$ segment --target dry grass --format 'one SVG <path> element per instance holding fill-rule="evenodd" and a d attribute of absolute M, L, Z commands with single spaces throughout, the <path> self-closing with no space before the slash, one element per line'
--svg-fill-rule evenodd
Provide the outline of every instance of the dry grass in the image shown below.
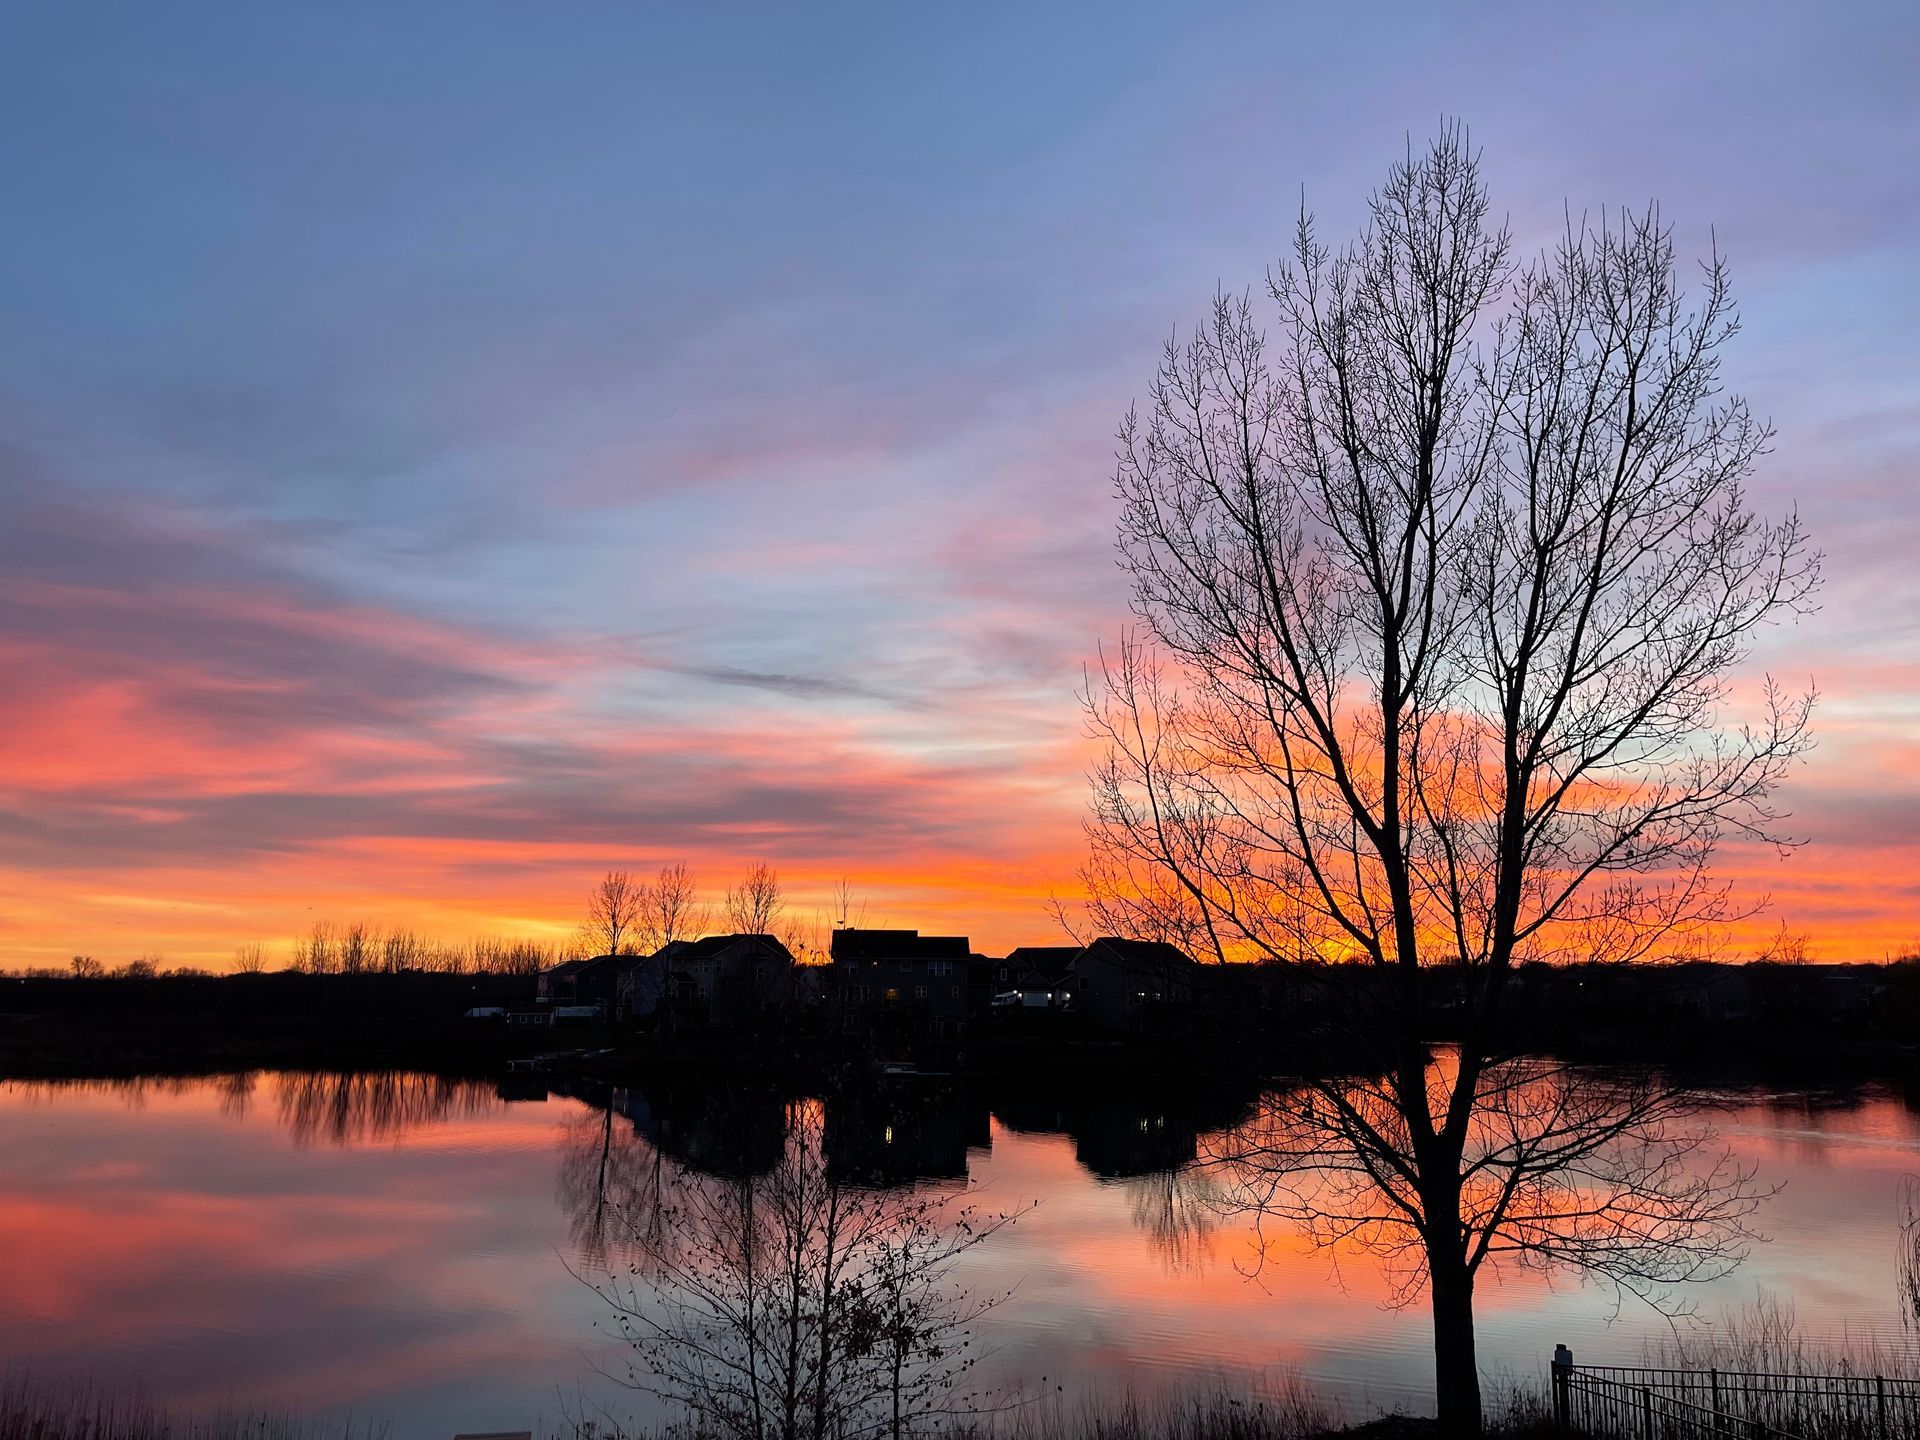
<path fill-rule="evenodd" d="M 255 1409 L 222 1408 L 204 1415 L 182 1416 L 141 1396 L 108 1392 L 89 1385 L 41 1383 L 12 1377 L 0 1378 L 0 1440 L 383 1440 L 385 1427 L 349 1421 L 322 1423 Z"/>
<path fill-rule="evenodd" d="M 1018 1406 L 975 1425 L 955 1428 L 955 1440 L 1307 1440 L 1337 1432 L 1341 1427 L 1340 1412 L 1297 1378 L 1289 1378 L 1271 1395 L 1247 1400 L 1220 1390 L 1192 1393 L 1145 1402 L 1131 1395 L 1112 1403 L 1085 1400 L 1073 1405 L 1053 1400 Z"/>

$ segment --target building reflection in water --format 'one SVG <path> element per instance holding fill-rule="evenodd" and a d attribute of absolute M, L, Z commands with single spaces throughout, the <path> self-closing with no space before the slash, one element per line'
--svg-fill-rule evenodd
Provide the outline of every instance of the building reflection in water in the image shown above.
<path fill-rule="evenodd" d="M 447 1408 L 446 1394 L 501 1396 L 575 1358 L 572 1337 L 582 1309 L 577 1285 L 553 1261 L 559 1245 L 577 1272 L 620 1261 L 693 1177 L 759 1174 L 776 1165 L 794 1107 L 803 1106 L 835 1171 L 853 1184 L 955 1191 L 968 1178 L 990 1181 L 994 1200 L 1044 1202 L 977 1273 L 989 1284 L 1027 1284 L 1009 1347 L 1041 1374 L 1069 1365 L 1184 1374 L 1223 1355 L 1263 1365 L 1276 1349 L 1353 1384 L 1425 1383 L 1424 1336 L 1390 1329 L 1378 1310 L 1387 1290 L 1357 1266 L 1330 1288 L 1324 1258 L 1289 1252 L 1270 1283 L 1289 1303 L 1271 1307 L 1230 1272 L 1247 1242 L 1245 1216 L 1216 1208 L 1232 1178 L 1206 1164 L 1218 1136 L 1257 1109 L 1260 1093 L 1202 1085 L 1030 1079 L 862 1081 L 814 1093 L 687 1078 L 641 1089 L 518 1074 L 497 1082 L 396 1073 L 265 1073 L 4 1083 L 11 1107 L 16 1265 L 9 1267 L 10 1350 L 47 1366 L 105 1353 L 133 1355 L 190 1402 L 201 1376 L 226 1374 L 237 1328 L 249 1337 L 246 1363 L 304 1405 L 318 1355 L 344 1366 L 324 1382 L 361 1404 L 384 1355 L 418 1406 Z M 1916 1085 L 1759 1086 L 1742 1077 L 1726 1080 L 1728 1141 L 1789 1184 L 1767 1217 L 1777 1240 L 1727 1285 L 1701 1292 L 1703 1315 L 1739 1307 L 1758 1286 L 1801 1297 L 1823 1335 L 1867 1317 L 1877 1337 L 1908 1345 L 1920 1318 L 1920 1186 L 1902 1183 L 1917 1168 Z M 1514 1363 L 1535 1361 L 1542 1312 L 1570 1338 L 1621 1353 L 1644 1338 L 1638 1328 L 1619 1338 L 1604 1302 L 1521 1284 L 1488 1305 L 1489 1344 Z M 442 1347 L 449 1314 L 473 1334 L 470 1354 Z M 1207 1273 L 1154 1276 L 1142 1240 L 1174 1271 Z M 193 1334 L 192 1366 L 181 1365 L 179 1334 Z M 328 1151 L 361 1149 L 343 1168 Z"/>
<path fill-rule="evenodd" d="M 991 1152 L 994 1122 L 1019 1133 L 1062 1135 L 1072 1142 L 1077 1162 L 1099 1181 L 1125 1188 L 1135 1221 L 1173 1268 L 1196 1265 L 1205 1257 L 1214 1190 L 1200 1160 L 1202 1134 L 1232 1125 L 1249 1113 L 1259 1097 L 1255 1089 L 1176 1085 L 1125 1091 L 1098 1085 L 1001 1083 L 991 1088 L 944 1081 L 852 1084 L 816 1097 L 739 1085 L 682 1081 L 645 1090 L 586 1081 L 555 1082 L 553 1088 L 586 1107 L 562 1127 L 557 1192 L 574 1245 L 585 1259 L 602 1264 L 617 1249 L 621 1226 L 656 1222 L 678 1174 L 736 1179 L 765 1174 L 780 1160 L 795 1105 L 819 1106 L 825 1157 L 834 1178 L 860 1187 L 957 1186 L 967 1182 L 973 1162 Z"/>

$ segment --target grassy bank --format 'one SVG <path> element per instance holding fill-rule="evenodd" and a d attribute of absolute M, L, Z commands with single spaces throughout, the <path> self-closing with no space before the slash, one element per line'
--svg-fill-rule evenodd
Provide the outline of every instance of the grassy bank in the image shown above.
<path fill-rule="evenodd" d="M 224 1408 L 200 1415 L 183 1415 L 135 1395 L 119 1394 L 85 1385 L 40 1383 L 14 1377 L 0 1380 L 0 1440 L 386 1440 L 385 1426 L 351 1421 L 320 1422 L 257 1409 Z"/>
<path fill-rule="evenodd" d="M 936 1433 L 937 1440 L 1413 1440 L 1438 1434 L 1432 1421 L 1389 1415 L 1350 1425 L 1302 1384 L 1265 1399 L 1245 1400 L 1220 1392 L 1155 1402 L 1120 1399 L 1111 1404 L 1027 1404 L 987 1418 L 955 1420 Z M 196 1416 L 88 1387 L 41 1387 L 19 1382 L 0 1382 L 0 1440 L 388 1440 L 387 1428 L 379 1422 L 322 1422 L 267 1411 L 233 1408 Z M 675 1427 L 658 1430 L 627 1430 L 604 1419 L 568 1421 L 540 1433 L 535 1440 L 741 1440 Z M 1551 1434 L 1537 1405 L 1509 1406 L 1490 1419 L 1489 1434 L 1499 1440 L 1531 1440 Z"/>

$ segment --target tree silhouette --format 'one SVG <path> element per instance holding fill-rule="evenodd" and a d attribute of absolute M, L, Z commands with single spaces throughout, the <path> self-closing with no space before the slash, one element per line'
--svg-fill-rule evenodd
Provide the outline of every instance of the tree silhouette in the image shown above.
<path fill-rule="evenodd" d="M 1533 958 L 1654 956 L 1733 911 L 1708 862 L 1724 837 L 1777 839 L 1770 792 L 1805 746 L 1812 695 L 1737 695 L 1729 679 L 1758 627 L 1807 607 L 1818 573 L 1797 521 L 1756 519 L 1741 491 L 1770 434 L 1718 381 L 1720 349 L 1738 330 L 1725 267 L 1715 254 L 1689 303 L 1659 211 L 1570 221 L 1554 249 L 1522 265 L 1490 215 L 1478 157 L 1456 126 L 1394 167 L 1353 244 L 1331 250 L 1302 213 L 1290 264 L 1269 278 L 1280 341 L 1270 344 L 1248 295 L 1221 294 L 1192 338 L 1168 343 L 1146 407 L 1125 418 L 1118 452 L 1119 548 L 1140 627 L 1106 655 L 1087 713 L 1105 754 L 1093 773 L 1091 902 L 1187 936 L 1215 957 L 1360 961 L 1368 973 L 1332 986 L 1372 1078 L 1319 1084 L 1296 1105 L 1267 1108 L 1233 1151 L 1246 1201 L 1329 1242 L 1361 1243 L 1411 1265 L 1434 1310 L 1437 1405 L 1450 1434 L 1477 1432 L 1481 1414 L 1473 1335 L 1473 1282 L 1491 1256 L 1584 1266 L 1641 1291 L 1730 1261 L 1757 1193 L 1744 1173 L 1702 1161 L 1684 1097 L 1650 1082 L 1597 1087 L 1529 1060 L 1509 993 L 1516 964 Z M 1439 1014 L 1457 1043 L 1439 1058 L 1423 1043 Z M 1758 713 L 1741 729 L 1722 720 L 1737 697 Z"/>
<path fill-rule="evenodd" d="M 636 883 L 627 871 L 608 871 L 589 895 L 586 935 L 598 954 L 624 954 L 632 949 L 637 931 L 641 928 L 647 903 L 644 884 Z"/>
<path fill-rule="evenodd" d="M 625 1383 L 676 1403 L 699 1433 L 741 1440 L 897 1440 L 982 1409 L 988 1398 L 975 1385 L 971 1323 L 1007 1297 L 972 1295 L 952 1279 L 960 1257 L 1018 1218 L 1016 1210 L 986 1215 L 952 1194 L 855 1186 L 828 1163 L 823 1114 L 816 1102 L 791 1107 L 787 1145 L 771 1170 L 697 1171 L 678 1163 L 636 1209 L 612 1199 L 593 1221 L 598 1245 L 617 1243 L 630 1259 L 624 1273 L 600 1272 L 590 1278 L 635 1352 Z"/>
<path fill-rule="evenodd" d="M 696 881 L 688 866 L 681 860 L 662 865 L 654 881 L 642 888 L 640 917 L 641 933 L 650 951 L 676 941 L 696 938 L 708 925 L 710 918 L 709 908 L 699 901 Z"/>
<path fill-rule="evenodd" d="M 727 922 L 735 934 L 774 934 L 785 908 L 784 895 L 776 872 L 764 862 L 755 862 L 737 885 L 729 888 L 726 897 Z"/>

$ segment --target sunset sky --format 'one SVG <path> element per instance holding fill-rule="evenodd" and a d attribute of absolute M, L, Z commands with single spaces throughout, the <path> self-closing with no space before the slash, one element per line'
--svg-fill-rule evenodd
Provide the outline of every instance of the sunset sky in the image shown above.
<path fill-rule="evenodd" d="M 1342 236 L 1394 156 L 1458 114 L 1484 149 L 1495 201 L 1529 251 L 1575 210 L 1660 199 L 1690 255 L 1718 236 L 1747 318 L 1728 377 L 1780 431 L 1753 498 L 1772 513 L 1798 503 L 1829 563 L 1822 612 L 1763 641 L 1765 667 L 1822 690 L 1818 751 L 1787 794 L 1804 850 L 1726 856 L 1745 895 L 1775 900 L 1743 944 L 1783 924 L 1830 958 L 1876 957 L 1920 939 L 1920 12 L 1910 5 L 1585 6 L 1537 28 L 1531 6 L 1281 7 L 1088 6 L 196 5 L 10 5 L 0 71 L 0 967 L 63 963 L 71 953 L 216 965 L 247 940 L 274 950 L 318 917 L 408 924 L 445 936 L 569 931 L 599 870 L 685 858 L 715 894 L 752 859 L 773 862 L 805 911 L 844 873 L 868 899 L 868 920 L 970 934 L 982 950 L 1053 937 L 1045 897 L 1072 889 L 1087 757 L 1074 695 L 1083 665 L 1125 616 L 1112 550 L 1111 435 L 1169 333 L 1279 257 L 1301 195 Z"/>

